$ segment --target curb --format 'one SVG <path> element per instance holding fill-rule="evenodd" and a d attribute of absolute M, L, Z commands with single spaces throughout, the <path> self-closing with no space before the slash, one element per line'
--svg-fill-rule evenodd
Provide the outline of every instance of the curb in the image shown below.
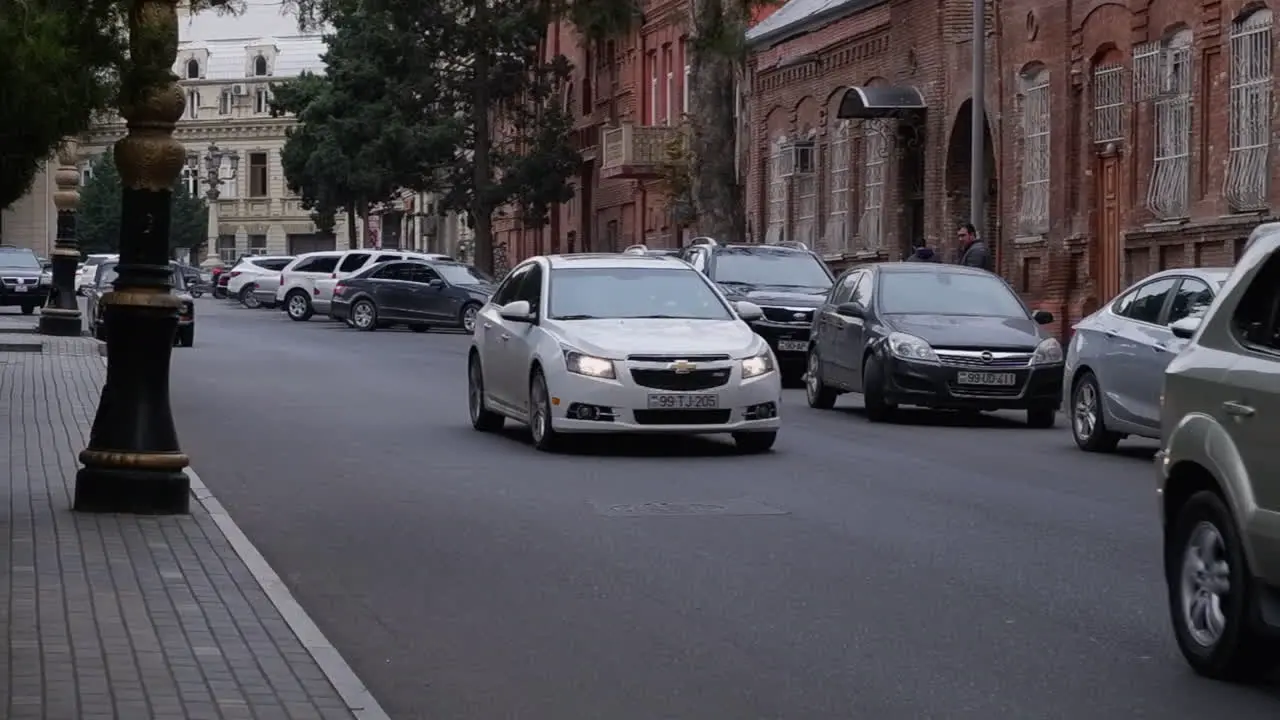
<path fill-rule="evenodd" d="M 188 467 L 185 471 L 190 479 L 192 495 L 209 513 L 232 547 L 302 644 L 318 665 L 357 720 L 391 720 L 359 678 L 292 595 L 282 580 L 192 469 Z"/>
<path fill-rule="evenodd" d="M 286 585 L 191 467 L 184 469 L 189 478 L 192 496 L 208 513 L 265 594 L 321 670 L 356 720 L 391 720 L 372 694 L 289 591 Z M 100 343 L 102 360 L 106 364 L 105 343 Z"/>

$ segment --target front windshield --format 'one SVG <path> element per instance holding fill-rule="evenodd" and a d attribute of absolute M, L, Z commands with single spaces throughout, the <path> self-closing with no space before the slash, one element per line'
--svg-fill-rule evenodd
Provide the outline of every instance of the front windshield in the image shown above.
<path fill-rule="evenodd" d="M 717 283 L 829 289 L 833 281 L 822 264 L 814 255 L 803 252 L 790 252 L 762 249 L 747 249 L 725 248 L 716 253 L 714 275 Z"/>
<path fill-rule="evenodd" d="M 35 255 L 29 252 L 13 251 L 0 252 L 0 267 L 13 269 L 36 270 L 40 270 L 41 266 Z"/>
<path fill-rule="evenodd" d="M 728 320 L 734 317 L 718 295 L 698 272 L 690 268 L 666 267 L 628 267 L 624 268 L 583 268 L 557 269 L 552 272 L 550 286 L 550 318 L 560 320 L 587 319 L 662 318 L 709 320 Z"/>
<path fill-rule="evenodd" d="M 879 303 L 881 312 L 887 314 L 916 314 L 1024 318 L 1028 317 L 1028 312 L 1019 298 L 1005 283 L 993 276 L 939 271 L 918 272 L 884 272 L 879 283 Z"/>
<path fill-rule="evenodd" d="M 474 267 L 459 264 L 457 265 L 437 265 L 433 267 L 445 281 L 452 285 L 476 285 L 490 283 L 491 279 Z"/>

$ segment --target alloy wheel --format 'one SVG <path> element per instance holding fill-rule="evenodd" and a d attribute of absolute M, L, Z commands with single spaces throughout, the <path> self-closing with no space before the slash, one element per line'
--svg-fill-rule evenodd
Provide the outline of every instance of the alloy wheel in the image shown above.
<path fill-rule="evenodd" d="M 806 390 L 809 396 L 811 402 L 817 397 L 820 391 L 819 364 L 818 358 L 816 352 L 810 351 L 808 358 L 805 378 Z"/>
<path fill-rule="evenodd" d="M 362 329 L 368 328 L 374 320 L 374 313 L 372 305 L 367 301 L 359 301 L 352 309 L 353 322 L 357 328 Z"/>
<path fill-rule="evenodd" d="M 1072 419 L 1074 432 L 1079 439 L 1084 440 L 1091 437 L 1098 425 L 1098 414 L 1100 410 L 1096 385 L 1092 382 L 1086 381 L 1080 383 L 1077 387 Z"/>
<path fill-rule="evenodd" d="M 1189 537 L 1184 551 L 1181 575 L 1182 618 L 1189 636 L 1199 645 L 1210 648 L 1217 644 L 1226 630 L 1226 618 L 1224 609 L 1230 589 L 1230 568 L 1224 540 L 1217 527 L 1207 521 L 1199 523 Z"/>
<path fill-rule="evenodd" d="M 467 332 L 474 332 L 477 310 L 476 306 L 470 306 L 464 309 L 462 317 L 462 327 Z"/>
<path fill-rule="evenodd" d="M 535 443 L 541 443 L 546 434 L 549 412 L 547 408 L 546 388 L 542 380 L 538 379 L 533 383 L 530 413 L 530 429 Z"/>
<path fill-rule="evenodd" d="M 307 304 L 307 300 L 303 295 L 295 294 L 289 298 L 288 310 L 289 314 L 295 317 L 301 317 L 306 314 Z"/>
<path fill-rule="evenodd" d="M 469 364 L 468 380 L 468 392 L 469 410 L 472 422 L 477 424 L 483 405 L 483 382 L 478 363 L 472 360 Z"/>

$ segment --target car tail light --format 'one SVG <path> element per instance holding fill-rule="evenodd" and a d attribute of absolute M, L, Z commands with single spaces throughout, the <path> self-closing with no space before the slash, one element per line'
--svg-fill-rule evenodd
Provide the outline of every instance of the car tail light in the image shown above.
<path fill-rule="evenodd" d="M 339 284 L 334 287 L 334 296 L 336 297 L 340 296 L 344 293 L 346 289 L 344 285 Z"/>
<path fill-rule="evenodd" d="M 241 271 L 234 271 L 234 270 L 230 272 L 229 277 L 234 278 L 242 274 Z"/>
<path fill-rule="evenodd" d="M 334 273 L 331 273 L 331 275 L 330 279 L 337 279 L 337 275 L 335 271 Z"/>
<path fill-rule="evenodd" d="M 281 273 L 279 277 L 279 282 L 280 286 L 283 286 L 285 282 L 285 277 L 284 273 Z"/>

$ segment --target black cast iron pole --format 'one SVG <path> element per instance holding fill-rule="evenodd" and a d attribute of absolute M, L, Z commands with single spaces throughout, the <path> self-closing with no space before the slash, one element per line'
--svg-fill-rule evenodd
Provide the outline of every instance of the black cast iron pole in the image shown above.
<path fill-rule="evenodd" d="M 77 475 L 73 508 L 85 512 L 154 514 L 177 514 L 189 511 L 190 483 L 184 471 L 189 459 L 181 452 L 170 406 L 169 389 L 170 360 L 181 302 L 172 292 L 168 250 L 172 186 L 186 160 L 186 149 L 172 137 L 174 128 L 184 109 L 184 97 L 172 71 L 178 48 L 177 0 L 132 0 L 128 15 L 130 57 L 122 79 L 121 115 L 127 120 L 128 134 L 115 145 L 115 158 L 123 184 L 120 257 L 114 289 L 102 298 L 107 335 L 108 371 L 88 448 L 79 455 L 84 466 Z"/>
<path fill-rule="evenodd" d="M 57 226 L 56 245 L 51 254 L 53 283 L 46 305 L 42 308 L 37 330 L 44 335 L 68 337 L 79 336 L 82 332 L 82 319 L 75 291 L 75 275 L 80 256 L 76 235 L 76 210 L 79 199 L 78 189 L 80 177 L 76 164 L 77 147 L 74 140 L 68 140 L 56 153 L 59 165 L 54 174 L 56 188 L 53 199 L 57 212 Z"/>

